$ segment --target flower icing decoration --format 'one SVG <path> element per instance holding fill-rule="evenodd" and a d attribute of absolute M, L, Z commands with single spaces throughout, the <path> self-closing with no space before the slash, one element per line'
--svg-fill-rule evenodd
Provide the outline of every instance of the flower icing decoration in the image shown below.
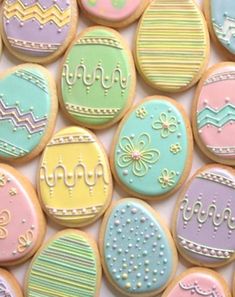
<path fill-rule="evenodd" d="M 172 170 L 171 171 L 165 168 L 162 172 L 160 177 L 158 179 L 159 183 L 160 183 L 162 188 L 164 189 L 168 187 L 172 187 L 175 183 L 174 177 L 176 176 L 176 172 Z"/>
<path fill-rule="evenodd" d="M 4 187 L 6 185 L 7 179 L 6 181 L 6 176 L 4 174 L 0 173 L 0 187 Z"/>
<path fill-rule="evenodd" d="M 19 236 L 18 241 L 19 245 L 18 243 L 18 249 L 17 247 L 18 252 L 23 253 L 26 249 L 30 247 L 33 241 L 33 232 L 30 230 L 29 230 L 23 235 Z"/>
<path fill-rule="evenodd" d="M 159 120 L 155 121 L 152 125 L 153 129 L 160 130 L 161 132 L 161 137 L 166 138 L 172 133 L 176 132 L 176 131 L 178 127 L 177 121 L 176 117 L 172 116 L 168 116 L 167 114 L 162 112 L 160 115 Z"/>
<path fill-rule="evenodd" d="M 136 117 L 142 119 L 144 119 L 148 114 L 147 109 L 146 111 L 145 107 L 140 107 L 140 108 L 136 110 Z"/>
<path fill-rule="evenodd" d="M 0 239 L 4 239 L 8 236 L 8 232 L 6 228 L 5 227 L 9 224 L 11 219 L 10 214 L 11 213 L 7 210 L 2 210 L 0 213 Z"/>
<path fill-rule="evenodd" d="M 172 144 L 170 147 L 170 152 L 174 154 L 178 154 L 182 149 L 179 143 L 175 143 L 177 144 Z"/>
<path fill-rule="evenodd" d="M 151 142 L 150 137 L 147 133 L 143 133 L 135 138 L 123 136 L 121 140 L 119 145 L 122 151 L 118 158 L 118 163 L 120 167 L 124 168 L 128 167 L 132 167 L 132 171 L 134 175 L 141 177 L 141 176 L 145 176 L 148 172 L 151 165 L 155 163 L 159 160 L 160 154 L 159 150 L 150 147 Z"/>

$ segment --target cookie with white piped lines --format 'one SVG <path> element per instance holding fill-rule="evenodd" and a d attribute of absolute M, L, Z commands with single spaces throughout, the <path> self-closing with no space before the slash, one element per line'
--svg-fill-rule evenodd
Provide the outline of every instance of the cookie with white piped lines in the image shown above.
<path fill-rule="evenodd" d="M 0 296 L 5 297 L 23 297 L 23 294 L 21 288 L 19 284 L 13 275 L 6 270 L 0 268 Z"/>
<path fill-rule="evenodd" d="M 232 168 L 215 164 L 211 164 L 203 167 L 196 172 L 180 194 L 175 209 L 175 213 L 173 223 L 173 233 L 175 241 L 179 251 L 183 257 L 192 263 L 197 265 L 209 267 L 218 267 L 227 264 L 235 259 L 235 172 Z"/>

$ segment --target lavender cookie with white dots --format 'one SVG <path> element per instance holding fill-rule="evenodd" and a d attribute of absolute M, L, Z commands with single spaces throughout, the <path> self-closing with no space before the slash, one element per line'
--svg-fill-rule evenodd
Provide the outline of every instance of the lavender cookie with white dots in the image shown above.
<path fill-rule="evenodd" d="M 195 264 L 202 266 L 215 267 L 227 264 L 235 258 L 235 171 L 229 167 L 222 166 L 214 164 L 204 167 L 197 171 L 183 191 L 180 195 L 179 199 L 175 208 L 176 212 L 174 226 L 174 237 L 180 252 L 186 259 Z"/>
<path fill-rule="evenodd" d="M 117 290 L 128 296 L 154 296 L 164 290 L 173 277 L 175 273 L 177 261 L 177 253 L 169 231 L 160 217 L 148 204 L 137 199 L 127 198 L 129 199 L 123 199 L 114 204 L 107 212 L 101 227 L 100 242 L 100 250 L 104 271 L 108 279 Z"/>

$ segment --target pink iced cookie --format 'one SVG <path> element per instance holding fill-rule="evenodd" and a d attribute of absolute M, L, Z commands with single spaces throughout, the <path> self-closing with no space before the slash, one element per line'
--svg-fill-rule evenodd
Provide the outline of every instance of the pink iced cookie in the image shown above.
<path fill-rule="evenodd" d="M 214 66 L 209 69 L 202 78 L 197 90 L 193 110 L 193 120 L 194 132 L 197 143 L 205 154 L 214 161 L 230 165 L 235 165 L 235 137 L 230 137 L 235 134 L 235 63 L 229 62 L 227 63 L 221 63 Z"/>
<path fill-rule="evenodd" d="M 202 297 L 206 296 L 211 297 L 231 297 L 228 286 L 225 281 L 218 273 L 208 269 L 200 268 L 193 268 L 187 270 L 174 280 L 161 297 Z"/>
<path fill-rule="evenodd" d="M 35 191 L 29 181 L 14 169 L 8 165 L 0 164 L 0 248 L 0 266 L 14 265 L 25 261 L 35 253 L 39 247 L 44 237 L 45 229 L 45 221 L 37 199 Z"/>
<path fill-rule="evenodd" d="M 93 19 L 97 23 L 105 25 L 109 25 L 113 27 L 120 27 L 125 26 L 136 20 L 143 12 L 145 8 L 149 2 L 149 0 L 134 0 L 136 1 L 130 0 L 78 0 L 78 1 L 82 8 L 85 13 Z"/>

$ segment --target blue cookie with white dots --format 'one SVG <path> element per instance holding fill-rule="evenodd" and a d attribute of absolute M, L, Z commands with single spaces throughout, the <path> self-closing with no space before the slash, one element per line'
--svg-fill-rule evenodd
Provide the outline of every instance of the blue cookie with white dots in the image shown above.
<path fill-rule="evenodd" d="M 127 198 L 129 199 L 123 199 L 117 202 L 110 207 L 105 216 L 101 227 L 100 236 L 100 249 L 103 268 L 107 278 L 116 289 L 126 296 L 154 296 L 164 290 L 174 276 L 178 259 L 176 249 L 172 238 L 169 231 L 159 215 L 146 203 L 137 199 Z"/>

